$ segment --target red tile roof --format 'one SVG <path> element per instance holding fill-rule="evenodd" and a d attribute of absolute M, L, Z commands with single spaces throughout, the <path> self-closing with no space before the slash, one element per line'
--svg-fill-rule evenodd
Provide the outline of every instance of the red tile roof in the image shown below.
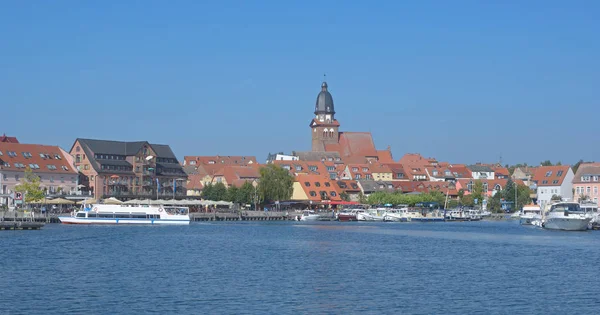
<path fill-rule="evenodd" d="M 540 166 L 536 168 L 532 178 L 533 181 L 536 182 L 537 186 L 561 186 L 567 174 L 570 167 L 569 165 L 562 165 L 560 166 Z"/>
<path fill-rule="evenodd" d="M 344 161 L 348 161 L 348 159 L 359 158 L 371 157 L 378 158 L 378 153 L 375 147 L 372 136 L 370 132 L 340 132 L 339 137 L 338 144 L 329 144 L 325 145 L 326 151 L 335 151 L 339 152 L 340 156 Z"/>
<path fill-rule="evenodd" d="M 232 185 L 237 180 L 254 180 L 260 178 L 260 173 L 258 167 L 247 166 L 243 166 L 225 165 L 220 170 L 216 171 L 214 175 L 215 177 L 220 176 L 224 177 L 228 185 Z"/>
<path fill-rule="evenodd" d="M 0 143 L 19 143 L 19 142 L 16 137 L 10 137 L 5 135 L 7 134 L 2 134 L 4 135 L 0 136 Z"/>
<path fill-rule="evenodd" d="M 213 165 L 217 164 L 222 165 L 242 165 L 257 164 L 256 157 L 252 156 L 218 156 L 184 156 L 184 165 Z"/>
<path fill-rule="evenodd" d="M 403 164 L 407 164 L 426 165 L 437 164 L 437 162 L 435 158 L 426 158 L 421 155 L 418 153 L 406 153 L 399 161 L 399 163 Z"/>
<path fill-rule="evenodd" d="M 20 171 L 24 171 L 26 167 L 30 167 L 34 173 L 38 172 L 64 174 L 78 174 L 74 166 L 69 164 L 68 160 L 65 155 L 66 152 L 62 151 L 58 146 L 52 146 L 33 144 L 27 144 L 0 142 L 0 169 L 5 170 Z M 18 167 L 21 163 L 25 167 Z M 28 155 L 25 158 L 24 154 Z"/>
<path fill-rule="evenodd" d="M 340 201 L 342 200 L 340 196 L 342 190 L 340 190 L 337 184 L 333 181 L 324 176 L 318 175 L 298 175 L 295 180 L 300 184 L 303 189 L 309 200 L 319 202 L 323 200 Z M 322 199 L 321 192 L 325 192 L 327 195 L 327 199 Z"/>
<path fill-rule="evenodd" d="M 392 155 L 391 150 L 387 149 L 389 150 L 379 150 L 377 151 L 378 157 L 378 162 L 383 163 L 394 163 L 394 161 Z"/>

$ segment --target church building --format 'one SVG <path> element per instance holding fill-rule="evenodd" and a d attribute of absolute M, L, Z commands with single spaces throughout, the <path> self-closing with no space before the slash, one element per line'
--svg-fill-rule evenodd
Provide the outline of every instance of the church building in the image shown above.
<path fill-rule="evenodd" d="M 337 152 L 344 163 L 365 163 L 378 161 L 382 163 L 392 162 L 391 150 L 389 147 L 385 150 L 377 151 L 370 132 L 339 132 L 340 123 L 335 117 L 335 111 L 333 97 L 329 91 L 327 82 L 323 82 L 321 86 L 321 90 L 317 97 L 313 119 L 310 124 L 312 136 L 312 152 Z"/>

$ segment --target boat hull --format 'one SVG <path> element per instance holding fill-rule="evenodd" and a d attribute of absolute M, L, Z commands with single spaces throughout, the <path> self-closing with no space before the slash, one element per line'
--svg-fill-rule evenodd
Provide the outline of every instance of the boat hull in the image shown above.
<path fill-rule="evenodd" d="M 573 231 L 584 231 L 588 229 L 589 224 L 591 220 L 590 218 L 547 218 L 543 224 L 543 227 L 546 229 L 556 230 Z"/>
<path fill-rule="evenodd" d="M 339 214 L 338 216 L 338 220 L 342 222 L 358 221 L 357 216 L 353 214 Z"/>
<path fill-rule="evenodd" d="M 300 221 L 318 221 L 320 217 L 319 215 L 314 215 L 310 214 L 312 215 L 304 215 L 300 217 Z"/>
<path fill-rule="evenodd" d="M 423 217 L 419 218 L 412 218 L 411 221 L 418 222 L 444 222 L 445 220 L 445 218 L 441 217 Z"/>
<path fill-rule="evenodd" d="M 124 224 L 147 225 L 189 225 L 190 221 L 189 219 L 139 219 L 117 218 L 89 218 L 67 217 L 58 217 L 62 224 L 81 224 L 85 225 L 102 224 Z"/>

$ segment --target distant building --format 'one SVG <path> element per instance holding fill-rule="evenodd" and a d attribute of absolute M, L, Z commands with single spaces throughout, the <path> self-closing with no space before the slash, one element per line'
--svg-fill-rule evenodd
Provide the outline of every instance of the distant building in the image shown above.
<path fill-rule="evenodd" d="M 122 199 L 156 198 L 157 194 L 161 198 L 171 198 L 186 195 L 186 185 L 188 176 L 168 145 L 151 144 L 146 141 L 128 142 L 101 140 L 85 139 L 78 138 L 74 143 L 70 151 L 74 159 L 74 163 L 80 174 L 81 183 L 84 191 L 88 191 L 96 198 L 116 197 Z"/>
<path fill-rule="evenodd" d="M 309 125 L 311 129 L 312 139 L 312 152 L 335 152 L 339 153 L 339 157 L 346 163 L 365 163 L 371 161 L 385 160 L 388 163 L 391 159 L 391 152 L 389 149 L 384 151 L 377 151 L 375 147 L 371 133 L 367 132 L 339 132 L 340 123 L 335 118 L 335 111 L 333 99 L 328 89 L 328 84 L 324 81 L 321 86 L 321 92 L 318 94 L 315 107 L 314 116 Z"/>
<path fill-rule="evenodd" d="M 575 191 L 574 200 L 578 202 L 585 198 L 592 201 L 600 206 L 599 196 L 600 184 L 600 163 L 581 163 L 572 181 L 573 185 L 573 190 Z"/>
<path fill-rule="evenodd" d="M 78 174 L 73 166 L 71 158 L 69 154 L 57 146 L 53 146 L 34 144 L 23 144 L 16 142 L 0 142 L 0 204 L 6 205 L 10 205 L 14 204 L 15 190 L 15 186 L 21 183 L 24 177 L 24 173 L 27 168 L 31 169 L 36 175 L 40 177 L 40 186 L 45 192 L 47 196 L 52 197 L 60 195 L 73 195 L 77 194 Z"/>
<path fill-rule="evenodd" d="M 332 202 L 337 202 L 342 201 L 341 196 L 342 191 L 336 183 L 325 176 L 317 175 L 298 175 L 295 182 L 293 184 L 293 189 L 292 200 L 297 201 L 308 201 L 314 204 L 326 204 Z"/>
<path fill-rule="evenodd" d="M 19 143 L 19 142 L 16 137 L 10 137 L 5 135 L 7 134 L 2 134 L 4 135 L 0 136 L 0 143 Z"/>
<path fill-rule="evenodd" d="M 190 166 L 219 164 L 224 165 L 237 165 L 244 166 L 253 164 L 257 164 L 256 156 L 222 156 L 218 155 L 216 156 L 184 156 L 184 160 L 183 165 L 185 166 L 192 165 Z"/>
<path fill-rule="evenodd" d="M 572 191 L 574 175 L 570 166 L 566 165 L 560 166 L 540 166 L 535 169 L 535 172 L 532 177 L 532 181 L 534 182 L 536 187 L 538 204 L 543 205 L 549 202 L 553 196 L 558 196 L 567 200 L 573 200 L 573 191 Z"/>
<path fill-rule="evenodd" d="M 269 155 L 266 162 L 269 164 L 273 162 L 274 161 L 298 161 L 299 159 L 299 157 L 294 155 L 278 154 L 269 154 Z"/>
<path fill-rule="evenodd" d="M 470 171 L 471 171 L 472 177 L 474 179 L 486 179 L 491 180 L 495 179 L 495 173 L 493 169 L 490 166 L 478 164 L 473 165 L 467 166 Z"/>

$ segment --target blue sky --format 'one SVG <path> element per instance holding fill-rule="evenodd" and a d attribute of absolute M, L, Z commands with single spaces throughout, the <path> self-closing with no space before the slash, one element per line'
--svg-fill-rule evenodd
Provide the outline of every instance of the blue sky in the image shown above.
<path fill-rule="evenodd" d="M 322 79 L 325 72 L 343 131 L 371 131 L 379 149 L 391 145 L 395 159 L 410 151 L 456 163 L 495 162 L 502 156 L 504 163 L 528 162 L 532 165 L 546 159 L 570 164 L 580 160 L 600 160 L 599 132 L 600 102 L 600 1 L 587 1 L 215 1 L 72 1 L 45 2 L 9 1 L 0 2 L 0 132 L 16 136 L 23 142 L 61 145 L 68 150 L 76 137 L 121 140 L 141 140 L 170 144 L 177 155 L 255 155 L 263 161 L 268 152 L 310 150 L 310 121 Z"/>

